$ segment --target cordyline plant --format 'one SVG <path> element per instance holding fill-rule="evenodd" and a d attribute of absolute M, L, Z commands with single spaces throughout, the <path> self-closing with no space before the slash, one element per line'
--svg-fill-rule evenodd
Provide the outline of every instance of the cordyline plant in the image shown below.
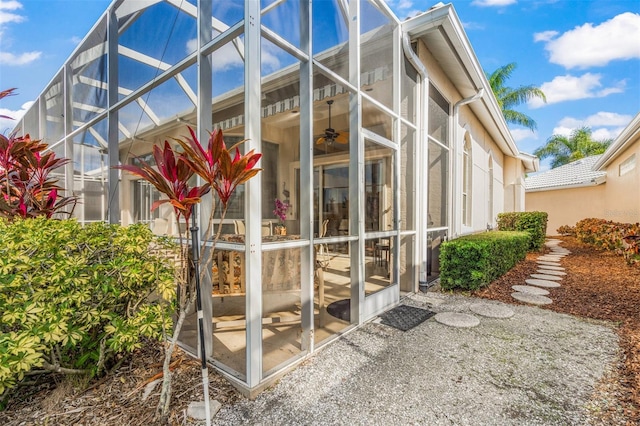
<path fill-rule="evenodd" d="M 12 134 L 8 137 L 0 134 L 0 215 L 11 220 L 16 217 L 29 218 L 43 216 L 50 218 L 56 213 L 71 214 L 62 210 L 68 206 L 75 206 L 77 197 L 62 197 L 58 195 L 63 189 L 57 185 L 58 180 L 52 177 L 51 173 L 67 164 L 71 160 L 64 158 L 56 158 L 54 151 L 45 152 L 48 145 L 38 140 L 32 140 L 28 134 L 19 137 Z M 10 89 L 0 92 L 0 99 L 10 95 L 16 89 Z"/>
<path fill-rule="evenodd" d="M 121 165 L 116 167 L 138 176 L 150 183 L 166 197 L 152 204 L 152 211 L 163 204 L 169 204 L 173 207 L 178 227 L 184 222 L 185 229 L 189 229 L 189 220 L 194 208 L 212 188 L 215 192 L 207 228 L 204 234 L 203 247 L 209 241 L 213 242 L 208 257 L 200 259 L 200 264 L 209 265 L 213 258 L 216 243 L 220 237 L 221 225 L 213 237 L 213 226 L 216 209 L 220 209 L 220 224 L 225 218 L 230 199 L 237 187 L 255 176 L 261 170 L 255 167 L 261 155 L 252 150 L 243 155 L 238 147 L 245 139 L 228 149 L 225 144 L 222 131 L 216 129 L 211 134 L 206 148 L 199 142 L 193 129 L 188 127 L 190 136 L 174 140 L 180 144 L 183 152 L 177 153 L 166 140 L 163 147 L 154 146 L 153 151 L 156 168 L 141 160 L 141 166 L 131 165 Z M 166 347 L 163 371 L 163 386 L 157 412 L 164 418 L 168 417 L 171 394 L 171 379 L 170 362 L 185 318 L 193 312 L 197 293 L 196 285 L 188 252 L 189 234 L 187 232 L 186 243 L 180 234 L 180 275 L 177 280 L 178 292 L 177 318 L 171 341 Z M 203 185 L 192 185 L 188 182 L 196 173 L 203 181 Z M 201 267 L 200 278 L 204 278 L 207 268 Z"/>

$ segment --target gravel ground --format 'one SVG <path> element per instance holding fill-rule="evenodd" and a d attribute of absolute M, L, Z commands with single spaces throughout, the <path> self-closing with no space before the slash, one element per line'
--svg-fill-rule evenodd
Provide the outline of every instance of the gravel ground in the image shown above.
<path fill-rule="evenodd" d="M 607 395 L 595 393 L 597 382 L 610 373 L 618 357 L 618 339 L 612 327 L 603 322 L 584 320 L 535 307 L 508 305 L 516 314 L 508 319 L 480 318 L 480 325 L 473 328 L 453 328 L 436 322 L 433 318 L 406 332 L 372 322 L 329 345 L 252 401 L 244 399 L 234 405 L 224 407 L 213 419 L 216 425 L 407 425 L 584 425 L 597 423 L 595 414 L 608 409 Z M 469 306 L 478 302 L 503 305 L 498 302 L 456 295 L 430 293 L 409 296 L 403 303 L 428 308 L 435 312 L 454 312 L 471 313 Z"/>

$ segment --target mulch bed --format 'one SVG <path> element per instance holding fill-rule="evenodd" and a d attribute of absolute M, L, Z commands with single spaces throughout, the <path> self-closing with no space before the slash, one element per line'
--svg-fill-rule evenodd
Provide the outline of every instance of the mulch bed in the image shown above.
<path fill-rule="evenodd" d="M 622 354 L 622 359 L 612 379 L 615 383 L 606 384 L 610 389 L 612 384 L 620 400 L 620 407 L 631 424 L 640 424 L 640 266 L 629 266 L 622 257 L 610 252 L 601 252 L 579 242 L 574 237 L 555 237 L 562 240 L 561 246 L 572 252 L 560 262 L 567 274 L 561 282 L 562 287 L 551 289 L 552 304 L 541 306 L 541 308 L 592 319 L 611 321 L 618 325 L 618 332 Z M 526 258 L 506 274 L 486 287 L 474 293 L 475 296 L 496 300 L 512 304 L 524 304 L 510 296 L 514 291 L 511 285 L 521 285 L 538 269 L 535 261 L 539 254 L 529 253 Z"/>

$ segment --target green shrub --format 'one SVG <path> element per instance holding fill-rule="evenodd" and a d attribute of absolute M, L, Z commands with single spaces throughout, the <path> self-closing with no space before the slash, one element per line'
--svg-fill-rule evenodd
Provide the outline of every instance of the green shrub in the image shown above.
<path fill-rule="evenodd" d="M 502 231 L 524 231 L 530 234 L 531 238 L 529 250 L 540 250 L 543 246 L 545 240 L 548 217 L 547 212 L 510 212 L 508 213 L 502 213 L 498 214 L 498 229 Z"/>
<path fill-rule="evenodd" d="M 440 265 L 441 269 L 440 284 L 443 289 L 452 289 L 456 288 L 468 290 L 476 290 L 504 274 L 518 262 L 525 258 L 530 242 L 530 235 L 525 232 L 492 231 L 492 232 L 483 233 L 466 236 L 442 243 L 440 255 Z"/>
<path fill-rule="evenodd" d="M 26 220 L 18 219 L 11 223 L 0 219 L 0 395 L 23 379 L 26 373 L 43 372 L 75 373 L 93 375 L 99 374 L 114 361 L 118 354 L 140 347 L 142 337 L 160 338 L 171 329 L 171 302 L 175 299 L 174 268 L 157 250 L 172 250 L 171 242 L 154 236 L 145 225 L 122 226 L 96 223 L 83 227 L 74 220 L 56 220 L 38 218 Z"/>

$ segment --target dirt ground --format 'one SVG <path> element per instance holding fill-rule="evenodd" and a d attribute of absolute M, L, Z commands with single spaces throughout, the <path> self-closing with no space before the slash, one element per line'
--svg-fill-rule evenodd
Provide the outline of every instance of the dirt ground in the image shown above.
<path fill-rule="evenodd" d="M 543 308 L 593 319 L 613 321 L 617 325 L 623 357 L 614 375 L 603 380 L 602 386 L 607 388 L 609 394 L 615 395 L 631 424 L 640 424 L 640 267 L 629 267 L 622 258 L 610 253 L 601 253 L 579 243 L 572 237 L 558 237 L 563 241 L 562 246 L 573 253 L 561 261 L 567 273 L 560 288 L 553 290 L 554 303 Z M 147 382 L 161 370 L 162 355 L 160 346 L 149 344 L 123 361 L 119 368 L 106 377 L 86 385 L 77 380 L 52 379 L 36 386 L 24 387 L 8 402 L 7 410 L 0 412 L 0 424 L 13 426 L 54 424 L 59 425 L 138 425 L 162 424 L 154 419 L 154 411 L 159 398 L 160 383 L 146 399 L 142 398 Z M 169 425 L 186 425 L 197 424 L 186 417 L 186 408 L 189 402 L 203 399 L 199 363 L 182 353 L 176 358 L 173 383 L 174 387 Z M 520 304 L 511 295 L 511 285 L 520 284 L 537 270 L 535 259 L 539 254 L 529 254 L 527 258 L 505 275 L 474 295 L 513 304 Z M 210 370 L 210 397 L 224 404 L 232 404 L 242 398 L 233 387 L 214 371 Z M 607 413 L 603 413 L 603 424 L 606 424 Z"/>
<path fill-rule="evenodd" d="M 562 241 L 561 246 L 571 251 L 571 255 L 564 258 L 561 263 L 567 274 L 563 279 L 561 288 L 553 288 L 553 303 L 542 308 L 587 318 L 611 321 L 619 325 L 618 331 L 623 358 L 615 377 L 610 378 L 611 382 L 602 385 L 613 386 L 627 415 L 634 424 L 640 424 L 640 267 L 627 265 L 623 258 L 610 252 L 600 252 L 580 243 L 574 237 L 556 237 Z M 513 304 L 522 304 L 511 297 L 512 285 L 520 284 L 538 269 L 535 260 L 539 254 L 530 253 L 524 261 L 487 287 L 473 295 Z"/>

